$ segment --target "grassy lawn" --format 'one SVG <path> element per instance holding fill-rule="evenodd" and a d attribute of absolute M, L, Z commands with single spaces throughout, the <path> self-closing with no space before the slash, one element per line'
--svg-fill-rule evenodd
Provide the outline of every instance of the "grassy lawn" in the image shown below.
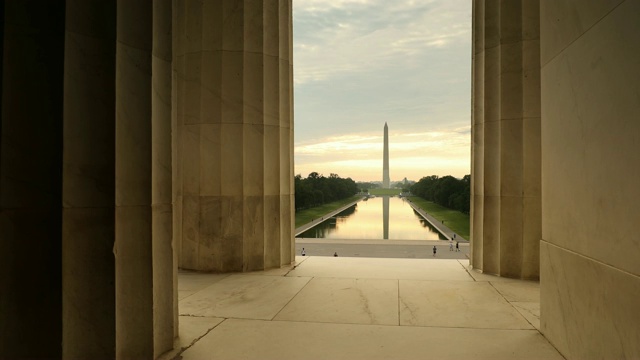
<path fill-rule="evenodd" d="M 297 228 L 300 226 L 310 222 L 314 219 L 320 218 L 328 213 L 341 207 L 347 204 L 355 201 L 362 196 L 353 196 L 346 199 L 339 200 L 334 202 L 311 208 L 298 211 L 295 214 L 295 227 Z"/>
<path fill-rule="evenodd" d="M 430 215 L 441 221 L 444 220 L 444 224 L 462 237 L 468 240 L 470 239 L 470 216 L 461 212 L 444 207 L 416 196 L 410 196 L 410 200 L 421 208 Z"/>
<path fill-rule="evenodd" d="M 387 189 L 377 188 L 375 189 L 369 189 L 369 193 L 372 195 L 377 195 L 375 196 L 382 195 L 399 195 L 401 191 L 401 189 Z"/>

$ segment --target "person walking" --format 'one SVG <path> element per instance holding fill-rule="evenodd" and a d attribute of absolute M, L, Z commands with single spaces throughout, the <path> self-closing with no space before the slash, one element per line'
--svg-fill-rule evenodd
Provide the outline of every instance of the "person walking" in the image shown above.
<path fill-rule="evenodd" d="M 306 256 L 306 252 L 304 248 L 302 248 L 301 254 L 302 256 Z"/>
<path fill-rule="evenodd" d="M 336 253 L 335 251 L 333 256 L 335 257 L 338 257 L 337 251 Z"/>
<path fill-rule="evenodd" d="M 456 252 L 457 252 L 461 251 L 459 249 L 459 243 L 460 242 L 456 241 Z"/>
<path fill-rule="evenodd" d="M 437 249 L 435 245 L 433 247 L 433 257 L 437 257 L 436 256 Z"/>
<path fill-rule="evenodd" d="M 453 242 L 450 238 L 449 243 L 449 250 L 452 251 L 453 251 Z"/>

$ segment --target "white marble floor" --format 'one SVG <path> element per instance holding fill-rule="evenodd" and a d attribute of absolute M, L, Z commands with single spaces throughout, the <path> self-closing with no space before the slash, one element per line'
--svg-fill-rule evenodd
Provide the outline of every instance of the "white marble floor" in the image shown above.
<path fill-rule="evenodd" d="M 477 273 L 469 269 L 467 260 L 400 259 L 329 257 L 299 257 L 295 266 L 255 273 L 222 275 L 181 272 L 179 276 L 180 337 L 177 341 L 175 350 L 162 356 L 163 360 L 176 359 L 464 359 L 564 359 L 539 332 L 539 283 L 506 279 Z"/>

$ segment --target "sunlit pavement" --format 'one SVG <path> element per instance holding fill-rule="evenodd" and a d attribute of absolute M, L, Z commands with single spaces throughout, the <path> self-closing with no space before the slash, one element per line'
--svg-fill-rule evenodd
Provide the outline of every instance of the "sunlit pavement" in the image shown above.
<path fill-rule="evenodd" d="M 165 359 L 338 359 L 563 359 L 539 332 L 539 287 L 537 282 L 518 281 L 481 274 L 469 269 L 467 260 L 427 259 L 363 258 L 307 256 L 297 258 L 297 265 L 266 271 L 239 274 L 211 274 L 179 272 L 180 338 L 175 351 L 165 355 Z"/>

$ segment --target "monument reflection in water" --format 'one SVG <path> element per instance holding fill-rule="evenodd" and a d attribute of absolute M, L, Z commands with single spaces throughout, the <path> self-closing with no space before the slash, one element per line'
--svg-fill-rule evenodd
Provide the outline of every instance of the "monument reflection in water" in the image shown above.
<path fill-rule="evenodd" d="M 440 234 L 409 205 L 405 199 L 384 196 L 373 198 L 366 201 L 362 201 L 329 219 L 297 236 L 303 238 L 355 239 L 378 239 L 401 240 L 442 240 L 446 239 Z"/>

